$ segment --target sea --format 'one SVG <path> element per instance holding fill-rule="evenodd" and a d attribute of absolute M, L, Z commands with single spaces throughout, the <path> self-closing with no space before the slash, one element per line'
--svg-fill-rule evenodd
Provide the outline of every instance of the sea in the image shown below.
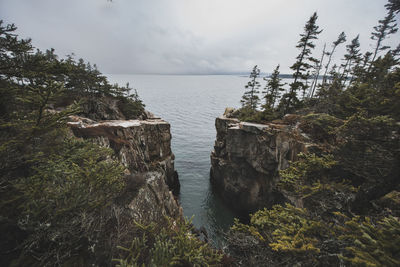
<path fill-rule="evenodd" d="M 234 219 L 238 215 L 222 202 L 218 195 L 214 193 L 210 185 L 210 156 L 216 138 L 215 119 L 223 114 L 226 107 L 240 108 L 240 100 L 245 90 L 245 86 L 249 80 L 247 76 L 231 75 L 136 75 L 108 74 L 109 82 L 124 85 L 128 82 L 136 90 L 146 106 L 146 109 L 170 123 L 172 136 L 172 150 L 175 155 L 175 168 L 178 172 L 181 185 L 181 190 L 179 198 L 185 216 L 198 228 L 203 227 L 207 230 L 209 239 L 215 247 L 222 248 L 224 244 L 224 234 L 232 224 Z"/>

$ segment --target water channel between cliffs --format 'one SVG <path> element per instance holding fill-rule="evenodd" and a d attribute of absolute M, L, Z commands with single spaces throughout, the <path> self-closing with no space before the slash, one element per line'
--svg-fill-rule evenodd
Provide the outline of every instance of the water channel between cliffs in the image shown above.
<path fill-rule="evenodd" d="M 216 134 L 215 125 L 215 118 L 221 115 L 227 106 L 238 107 L 244 90 L 244 85 L 249 81 L 247 77 L 228 75 L 198 75 L 194 76 L 184 75 L 114 75 L 107 75 L 111 82 L 116 82 L 123 86 L 126 82 L 138 90 L 139 95 L 146 105 L 146 109 L 159 116 L 171 124 L 172 140 L 172 150 L 175 155 L 175 168 L 178 172 L 181 185 L 180 201 L 184 211 L 184 215 L 189 218 L 193 216 L 193 222 L 196 227 L 204 226 L 215 245 L 221 247 L 221 230 L 225 230 L 232 224 L 235 214 L 214 195 L 211 189 L 209 180 L 210 162 L 210 154 L 213 149 Z"/>

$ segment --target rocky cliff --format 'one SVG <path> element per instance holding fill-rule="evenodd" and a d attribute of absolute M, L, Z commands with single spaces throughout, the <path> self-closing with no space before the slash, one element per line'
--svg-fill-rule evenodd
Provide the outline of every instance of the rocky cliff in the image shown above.
<path fill-rule="evenodd" d="M 71 120 L 68 124 L 76 137 L 91 140 L 101 146 L 110 148 L 114 151 L 115 155 L 127 169 L 126 177 L 128 178 L 127 186 L 132 185 L 140 189 L 134 194 L 125 194 L 128 198 L 123 201 L 126 205 L 132 218 L 139 221 L 158 221 L 167 215 L 173 218 L 177 218 L 182 216 L 182 210 L 176 199 L 180 186 L 177 173 L 174 169 L 174 155 L 171 150 L 171 143 L 170 124 L 158 118 L 152 118 L 145 120 L 112 120 L 96 122 L 87 118 L 75 116 L 71 116 Z"/>
<path fill-rule="evenodd" d="M 211 168 L 210 175 L 211 181 L 216 190 L 230 206 L 244 212 L 251 212 L 263 207 L 279 202 L 284 199 L 284 196 L 276 190 L 275 186 L 278 177 L 277 172 L 289 166 L 289 161 L 293 161 L 297 159 L 297 154 L 301 152 L 305 152 L 313 149 L 313 145 L 308 137 L 294 124 L 283 122 L 260 124 L 241 122 L 237 119 L 223 116 L 216 119 L 215 123 L 217 134 L 214 149 L 211 155 Z"/>

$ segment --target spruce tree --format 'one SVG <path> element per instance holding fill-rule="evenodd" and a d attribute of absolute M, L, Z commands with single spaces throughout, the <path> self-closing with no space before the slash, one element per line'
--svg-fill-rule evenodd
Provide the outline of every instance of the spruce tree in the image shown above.
<path fill-rule="evenodd" d="M 400 12 L 400 1 L 398 0 L 388 0 L 388 3 L 384 6 L 389 10 L 393 10 L 395 14 Z"/>
<path fill-rule="evenodd" d="M 323 84 L 327 82 L 326 81 L 327 75 L 332 58 L 333 55 L 335 51 L 338 46 L 346 41 L 346 36 L 344 32 L 340 33 L 336 41 L 334 41 L 332 45 L 332 51 L 325 53 L 329 56 L 328 61 L 325 67 L 325 72 L 323 78 Z"/>
<path fill-rule="evenodd" d="M 361 59 L 359 38 L 358 34 L 351 42 L 351 43 L 346 46 L 347 53 L 344 56 L 344 62 L 341 66 L 343 69 L 341 76 L 340 75 L 340 80 L 345 84 L 349 74 L 352 72 L 352 67 L 354 63 L 356 64 L 360 63 Z"/>
<path fill-rule="evenodd" d="M 282 87 L 286 84 L 281 83 L 281 79 L 282 80 L 279 76 L 280 74 L 280 70 L 279 72 L 280 65 L 278 65 L 274 70 L 270 78 L 268 79 L 264 78 L 267 82 L 267 83 L 263 92 L 265 95 L 264 94 L 265 103 L 263 106 L 264 110 L 272 110 L 278 97 L 279 97 L 281 92 L 285 89 Z"/>
<path fill-rule="evenodd" d="M 322 53 L 321 58 L 318 62 L 315 63 L 315 71 L 313 75 L 314 77 L 311 87 L 311 91 L 309 97 L 311 97 L 311 99 L 314 95 L 315 89 L 317 85 L 320 72 L 323 63 L 324 57 L 326 54 L 326 44 L 325 42 Z"/>
<path fill-rule="evenodd" d="M 288 112 L 290 108 L 294 107 L 300 101 L 297 97 L 297 91 L 302 90 L 304 96 L 307 89 L 307 85 L 303 82 L 309 78 L 309 70 L 312 66 L 312 63 L 318 62 L 318 60 L 312 57 L 311 54 L 312 50 L 315 46 L 313 40 L 317 39 L 317 35 L 322 32 L 316 24 L 316 21 L 318 17 L 316 11 L 310 18 L 307 22 L 304 28 L 304 33 L 300 34 L 301 37 L 296 47 L 300 49 L 301 51 L 297 57 L 297 61 L 290 67 L 294 71 L 293 76 L 294 81 L 290 85 L 290 89 L 289 93 L 285 94 L 282 99 L 284 107 L 284 113 Z"/>
<path fill-rule="evenodd" d="M 255 65 L 249 77 L 251 79 L 245 87 L 247 90 L 242 97 L 241 104 L 242 102 L 242 107 L 245 108 L 255 111 L 259 102 L 259 98 L 258 96 L 260 84 L 257 80 L 258 77 L 260 73 L 260 69 Z"/>
<path fill-rule="evenodd" d="M 373 54 L 371 62 L 375 61 L 377 54 L 381 51 L 382 51 L 386 50 L 390 48 L 389 46 L 383 46 L 382 44 L 383 40 L 387 38 L 390 34 L 395 34 L 398 30 L 395 18 L 395 13 L 394 9 L 389 9 L 389 11 L 387 15 L 383 20 L 379 20 L 379 25 L 375 26 L 374 29 L 375 31 L 371 33 L 371 38 L 372 40 L 376 40 L 376 45 Z M 370 70 L 372 65 L 370 64 L 368 71 Z"/>

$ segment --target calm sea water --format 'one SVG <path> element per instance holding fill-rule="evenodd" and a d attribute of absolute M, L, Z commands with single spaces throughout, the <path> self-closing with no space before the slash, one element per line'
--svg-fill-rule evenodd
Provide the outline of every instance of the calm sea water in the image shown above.
<path fill-rule="evenodd" d="M 216 135 L 215 124 L 215 118 L 223 114 L 225 107 L 239 107 L 241 97 L 244 91 L 244 85 L 249 81 L 247 77 L 224 75 L 199 76 L 165 75 L 107 75 L 110 81 L 125 85 L 128 81 L 132 87 L 137 89 L 139 95 L 146 105 L 146 109 L 168 121 L 171 125 L 172 139 L 172 149 L 176 157 L 175 167 L 178 172 L 181 185 L 180 201 L 184 211 L 184 215 L 189 218 L 193 217 L 193 222 L 196 227 L 204 226 L 207 230 L 210 238 L 216 246 L 221 246 L 221 230 L 226 230 L 232 224 L 235 214 L 212 193 L 209 180 L 210 160 L 210 154 L 213 148 Z"/>

